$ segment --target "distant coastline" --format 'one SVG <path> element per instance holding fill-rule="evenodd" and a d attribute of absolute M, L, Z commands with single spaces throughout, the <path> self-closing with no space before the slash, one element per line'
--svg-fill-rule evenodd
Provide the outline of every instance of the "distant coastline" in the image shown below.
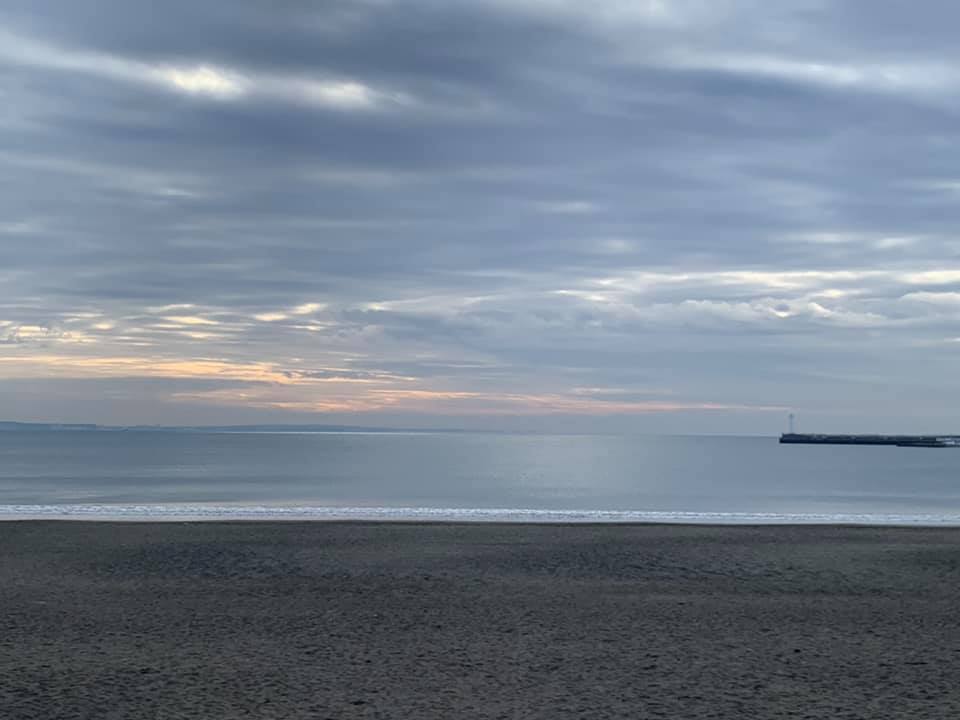
<path fill-rule="evenodd" d="M 399 428 L 363 426 L 312 424 L 217 425 L 201 426 L 132 425 L 128 426 L 103 425 L 91 423 L 42 423 L 7 421 L 0 421 L 0 432 L 168 432 L 201 433 L 349 433 L 449 433 L 495 432 L 499 431 L 478 431 L 458 429 L 422 428 Z"/>

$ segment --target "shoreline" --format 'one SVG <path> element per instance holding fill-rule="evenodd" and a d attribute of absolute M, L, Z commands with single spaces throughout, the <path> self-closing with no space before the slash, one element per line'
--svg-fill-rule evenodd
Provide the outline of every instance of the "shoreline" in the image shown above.
<path fill-rule="evenodd" d="M 172 522 L 216 523 L 225 522 L 315 522 L 430 523 L 562 525 L 625 525 L 770 526 L 846 526 L 960 528 L 960 513 L 905 512 L 895 513 L 861 512 L 809 512 L 805 513 L 751 512 L 559 510 L 512 508 L 366 507 L 255 505 L 212 503 L 187 504 L 62 504 L 50 505 L 28 504 L 0 505 L 0 522 L 57 520 L 75 522 L 161 523 Z"/>
<path fill-rule="evenodd" d="M 405 519 L 368 519 L 346 518 L 317 519 L 293 517 L 267 518 L 223 518 L 201 519 L 190 517 L 151 518 L 139 519 L 103 517 L 0 517 L 0 526 L 8 524 L 43 524 L 125 526 L 162 526 L 175 525 L 198 526 L 212 525 L 259 526 L 279 525 L 383 527 L 400 526 L 414 527 L 511 528 L 622 528 L 626 529 L 659 528 L 729 530 L 741 529 L 766 530 L 834 529 L 841 530 L 903 530 L 960 532 L 960 524 L 904 524 L 857 522 L 738 522 L 734 523 L 666 521 L 551 521 L 537 522 L 518 520 L 488 520 L 480 521 Z"/>

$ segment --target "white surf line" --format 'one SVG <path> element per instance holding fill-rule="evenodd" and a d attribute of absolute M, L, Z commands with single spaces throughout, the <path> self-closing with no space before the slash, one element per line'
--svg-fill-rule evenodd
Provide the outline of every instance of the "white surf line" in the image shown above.
<path fill-rule="evenodd" d="M 559 510 L 508 508 L 356 507 L 189 504 L 137 505 L 88 504 L 68 505 L 0 504 L 0 520 L 51 519 L 78 520 L 165 521 L 294 520 L 333 521 L 353 520 L 370 521 L 509 522 L 550 523 L 651 523 L 740 525 L 749 524 L 777 525 L 798 524 L 908 525 L 913 526 L 960 526 L 960 515 L 923 513 L 758 513 L 736 512 Z"/>

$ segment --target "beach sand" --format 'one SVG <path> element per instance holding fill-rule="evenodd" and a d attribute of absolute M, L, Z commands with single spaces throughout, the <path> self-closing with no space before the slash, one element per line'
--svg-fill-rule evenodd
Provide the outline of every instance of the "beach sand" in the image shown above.
<path fill-rule="evenodd" d="M 0 715 L 4 720 L 78 718 L 871 718 L 960 718 L 960 530 L 910 528 L 312 523 L 95 523 L 27 521 L 0 523 Z"/>

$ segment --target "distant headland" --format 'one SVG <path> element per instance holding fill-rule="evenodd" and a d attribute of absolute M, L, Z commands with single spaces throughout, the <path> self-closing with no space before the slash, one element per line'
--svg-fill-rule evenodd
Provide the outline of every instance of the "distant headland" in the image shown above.
<path fill-rule="evenodd" d="M 44 423 L 5 421 L 0 421 L 0 432 L 168 432 L 201 433 L 348 433 L 458 433 L 469 432 L 462 429 L 404 428 L 316 424 L 271 424 L 237 425 L 185 426 L 161 425 L 140 425 L 122 426 L 104 425 L 89 423 Z"/>

